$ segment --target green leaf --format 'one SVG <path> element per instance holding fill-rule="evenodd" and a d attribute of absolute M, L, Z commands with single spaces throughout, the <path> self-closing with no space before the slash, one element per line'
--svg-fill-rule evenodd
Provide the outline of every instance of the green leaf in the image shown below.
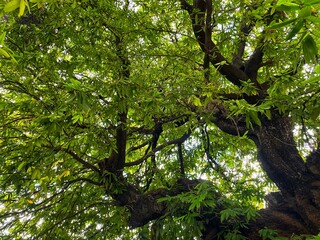
<path fill-rule="evenodd" d="M 303 86 L 309 84 L 316 83 L 320 81 L 320 76 L 315 76 L 311 77 L 308 79 L 301 82 L 302 87 Z"/>
<path fill-rule="evenodd" d="M 9 2 L 4 6 L 4 12 L 9 12 L 13 11 L 18 8 L 19 8 L 20 4 L 20 0 L 14 0 Z M 22 1 L 24 0 L 21 0 Z"/>
<path fill-rule="evenodd" d="M 32 174 L 31 178 L 34 179 L 40 179 L 41 175 L 41 173 L 39 169 L 35 169 L 32 173 Z"/>
<path fill-rule="evenodd" d="M 306 17 L 306 20 L 309 21 L 314 22 L 312 23 L 319 24 L 320 22 L 320 17 L 313 16 L 310 16 Z"/>
<path fill-rule="evenodd" d="M 0 48 L 0 55 L 5 57 L 6 58 L 10 58 L 10 57 L 9 53 L 2 48 Z"/>
<path fill-rule="evenodd" d="M 318 4 L 320 4 L 320 0 L 303 0 L 304 5 L 306 6 L 310 6 Z"/>
<path fill-rule="evenodd" d="M 202 104 L 200 98 L 194 96 L 193 99 L 193 104 L 196 106 L 202 106 Z"/>
<path fill-rule="evenodd" d="M 287 40 L 292 39 L 301 29 L 304 25 L 304 20 L 300 20 L 292 29 L 288 35 L 286 39 Z"/>
<path fill-rule="evenodd" d="M 18 16 L 21 17 L 24 13 L 26 5 L 26 0 L 20 0 L 19 11 Z"/>
<path fill-rule="evenodd" d="M 73 124 L 78 122 L 82 123 L 83 121 L 83 116 L 80 114 L 76 114 L 78 115 L 74 115 L 72 118 L 72 122 Z"/>
<path fill-rule="evenodd" d="M 311 7 L 309 6 L 305 6 L 307 7 L 302 8 L 299 12 L 298 18 L 303 18 L 307 17 L 311 15 Z"/>
<path fill-rule="evenodd" d="M 3 32 L 0 36 L 0 45 L 3 45 L 4 43 L 5 38 L 6 36 L 6 32 Z"/>
<path fill-rule="evenodd" d="M 265 114 L 270 121 L 271 119 L 271 111 L 269 109 L 265 111 Z"/>
<path fill-rule="evenodd" d="M 298 4 L 287 1 L 281 1 L 280 5 L 279 2 L 276 7 L 277 10 L 284 11 L 293 11 L 298 10 L 300 9 L 300 5 Z"/>
<path fill-rule="evenodd" d="M 315 107 L 312 109 L 311 110 L 310 116 L 311 120 L 316 121 L 316 120 L 318 117 L 320 113 L 320 106 L 316 106 L 318 107 Z"/>
<path fill-rule="evenodd" d="M 295 19 L 291 19 L 280 23 L 274 24 L 268 27 L 268 29 L 275 29 L 283 27 L 288 25 L 293 22 L 297 20 L 297 18 L 293 18 Z"/>
<path fill-rule="evenodd" d="M 27 163 L 28 162 L 24 161 L 22 163 L 21 162 L 17 168 L 18 171 L 21 171 L 22 169 Z"/>
<path fill-rule="evenodd" d="M 251 118 L 253 119 L 254 123 L 258 125 L 259 126 L 261 126 L 261 122 L 258 116 L 258 113 L 253 111 L 250 111 L 249 113 Z"/>
<path fill-rule="evenodd" d="M 315 62 L 316 60 L 316 55 L 318 51 L 316 43 L 313 38 L 309 33 L 303 40 L 302 45 L 304 57 L 306 61 L 306 62 L 310 63 L 311 62 Z"/>

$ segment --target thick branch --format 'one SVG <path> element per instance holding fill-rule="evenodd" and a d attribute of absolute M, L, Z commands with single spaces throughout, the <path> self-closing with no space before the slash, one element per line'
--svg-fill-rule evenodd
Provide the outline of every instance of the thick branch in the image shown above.
<path fill-rule="evenodd" d="M 125 106 L 120 109 L 118 113 L 118 125 L 116 129 L 116 148 L 109 157 L 99 162 L 100 169 L 102 174 L 107 171 L 114 173 L 119 177 L 122 177 L 122 173 L 123 171 L 126 158 L 127 129 L 127 116 L 128 108 L 125 103 Z M 115 44 L 116 48 L 118 57 L 121 63 L 119 74 L 121 79 L 128 79 L 130 76 L 130 64 L 125 47 L 124 48 L 122 40 L 114 30 Z M 125 102 L 127 97 L 126 95 L 122 95 L 121 93 L 117 93 L 119 98 L 119 102 Z"/>
<path fill-rule="evenodd" d="M 144 193 L 130 185 L 128 185 L 123 193 L 112 196 L 122 206 L 126 206 L 130 212 L 128 223 L 131 228 L 135 228 L 143 226 L 153 220 L 163 217 L 170 212 L 165 201 L 158 201 L 162 198 L 170 196 L 176 196 L 182 193 L 192 191 L 203 180 L 192 180 L 181 178 L 174 185 L 171 189 L 160 188 Z M 239 233 L 252 240 L 261 239 L 258 231 L 265 227 L 277 230 L 280 236 L 285 236 L 289 237 L 293 234 L 311 234 L 310 230 L 306 228 L 302 219 L 293 209 L 288 206 L 286 202 L 280 201 L 282 202 L 273 204 L 268 208 L 260 210 L 257 219 L 250 221 L 247 227 L 240 228 Z M 212 209 L 200 209 L 198 220 L 204 223 L 204 227 L 202 238 L 208 240 L 217 239 L 222 230 L 226 228 L 226 225 L 233 225 L 232 221 L 221 223 L 219 214 L 224 207 L 221 201 L 221 197 L 217 192 L 217 196 L 212 196 L 217 202 L 216 208 Z M 183 208 L 183 205 L 177 214 L 187 214 L 189 206 L 186 204 Z M 237 220 L 245 222 L 245 219 L 241 219 Z"/>
<path fill-rule="evenodd" d="M 237 136 L 241 136 L 245 134 L 248 130 L 250 134 L 250 132 L 247 128 L 244 120 L 239 117 L 235 118 L 229 117 L 228 118 L 229 112 L 221 101 L 217 100 L 216 101 L 212 101 L 207 104 L 207 107 L 205 111 L 211 115 L 212 115 L 212 122 L 223 131 L 229 134 Z"/>
<path fill-rule="evenodd" d="M 200 180 L 191 180 L 182 178 L 177 181 L 177 183 L 170 189 L 161 188 L 149 191 L 148 193 L 144 193 L 140 191 L 132 186 L 128 185 L 123 193 L 114 196 L 115 200 L 122 206 L 126 206 L 130 212 L 130 217 L 128 221 L 130 227 L 135 228 L 142 226 L 153 220 L 165 215 L 167 208 L 165 202 L 159 202 L 158 199 L 168 196 L 175 196 L 181 193 L 189 191 L 202 181 Z"/>
<path fill-rule="evenodd" d="M 248 36 L 255 25 L 257 19 L 249 19 L 244 18 L 240 27 L 239 38 L 239 45 L 237 51 L 234 55 L 233 60 L 233 64 L 238 68 L 243 68 L 243 57 L 245 50 L 247 39 Z M 253 4 L 245 9 L 245 11 L 257 9 L 260 5 L 254 2 Z"/>
<path fill-rule="evenodd" d="M 243 63 L 242 61 L 245 49 L 246 43 L 246 39 L 249 34 L 250 33 L 252 28 L 254 25 L 255 24 L 251 24 L 243 23 L 240 28 L 240 33 L 239 35 L 240 41 L 236 55 L 235 53 L 233 59 L 233 64 L 239 69 L 243 67 Z"/>
<path fill-rule="evenodd" d="M 259 45 L 255 50 L 248 60 L 245 65 L 245 72 L 252 81 L 258 85 L 257 80 L 258 69 L 261 67 L 263 55 L 263 48 L 261 43 L 259 43 Z"/>
<path fill-rule="evenodd" d="M 204 17 L 206 10 L 207 12 L 206 5 L 206 1 L 202 0 L 194 0 L 194 6 L 192 7 L 184 1 L 180 0 L 183 9 L 187 10 L 190 16 L 192 23 L 194 33 L 199 45 L 204 53 L 209 53 L 210 61 L 217 69 L 220 73 L 226 77 L 230 82 L 237 86 L 241 86 L 241 81 L 248 80 L 248 76 L 241 70 L 232 64 L 228 62 L 226 58 L 222 55 L 218 48 L 214 43 L 210 37 L 206 37 L 206 32 L 207 27 L 211 27 L 205 25 L 205 21 Z M 205 43 L 207 38 L 207 44 Z"/>
<path fill-rule="evenodd" d="M 116 169 L 118 170 L 122 170 L 124 167 L 126 155 L 126 150 L 127 134 L 126 125 L 127 117 L 127 113 L 121 113 L 120 115 L 119 113 L 120 124 L 117 128 L 116 144 L 117 148 L 117 164 Z"/>

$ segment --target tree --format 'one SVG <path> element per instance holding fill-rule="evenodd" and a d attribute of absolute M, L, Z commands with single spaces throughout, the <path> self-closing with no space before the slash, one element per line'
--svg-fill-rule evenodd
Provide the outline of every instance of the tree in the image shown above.
<path fill-rule="evenodd" d="M 320 69 L 318 62 L 320 0 L 214 1 L 210 0 L 150 1 L 109 1 L 11 0 L 2 4 L 0 61 L 1 177 L 0 203 L 1 238 L 6 239 L 196 239 L 272 239 L 276 236 L 317 235 L 320 227 L 320 204 L 319 89 Z"/>

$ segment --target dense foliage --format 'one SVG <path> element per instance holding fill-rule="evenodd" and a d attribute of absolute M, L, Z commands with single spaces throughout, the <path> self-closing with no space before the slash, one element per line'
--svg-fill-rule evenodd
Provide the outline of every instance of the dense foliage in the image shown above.
<path fill-rule="evenodd" d="M 264 129 L 276 132 L 280 140 L 285 139 L 287 126 L 281 119 L 290 118 L 291 128 L 301 161 L 311 160 L 306 174 L 307 180 L 301 177 L 301 184 L 316 179 L 319 185 L 320 167 L 318 157 L 320 98 L 320 67 L 318 60 L 320 41 L 320 0 L 270 0 L 186 1 L 130 0 L 116 1 L 94 0 L 12 0 L 1 3 L 0 41 L 0 239 L 198 239 L 206 234 L 208 226 L 220 225 L 214 236 L 223 239 L 243 239 L 246 233 L 243 229 L 249 228 L 266 204 L 264 198 L 268 192 L 280 190 L 285 198 L 294 195 L 290 182 L 264 160 L 276 154 L 261 151 L 265 146 L 260 138 Z M 313 220 L 305 221 L 306 231 L 288 232 L 292 236 L 296 234 L 318 234 L 320 219 L 316 215 Z M 263 224 L 257 230 L 264 239 L 273 239 L 277 230 Z M 294 165 L 289 175 L 302 168 L 299 161 L 295 166 L 292 148 L 282 154 Z M 293 147 L 289 140 L 282 146 L 275 144 L 273 148 Z M 267 128 L 274 120 L 278 124 L 271 130 Z M 314 204 L 320 209 L 320 193 Z M 295 202 L 289 208 L 298 208 Z M 146 210 L 151 213 L 143 219 Z M 142 204 L 144 208 L 134 209 Z"/>

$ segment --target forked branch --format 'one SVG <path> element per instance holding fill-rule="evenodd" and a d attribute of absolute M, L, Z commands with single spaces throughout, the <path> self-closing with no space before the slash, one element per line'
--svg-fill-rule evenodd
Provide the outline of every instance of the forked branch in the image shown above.
<path fill-rule="evenodd" d="M 210 26 L 206 26 L 204 14 L 208 13 L 207 4 L 205 0 L 194 0 L 194 5 L 192 6 L 184 0 L 180 0 L 181 5 L 182 9 L 187 10 L 191 19 L 194 33 L 199 45 L 203 52 L 209 54 L 211 64 L 216 67 L 219 72 L 224 76 L 232 83 L 237 86 L 242 86 L 241 81 L 245 81 L 248 80 L 248 76 L 241 70 L 231 63 L 222 55 L 217 46 L 212 40 L 210 36 L 207 36 L 206 29 L 210 28 Z"/>

